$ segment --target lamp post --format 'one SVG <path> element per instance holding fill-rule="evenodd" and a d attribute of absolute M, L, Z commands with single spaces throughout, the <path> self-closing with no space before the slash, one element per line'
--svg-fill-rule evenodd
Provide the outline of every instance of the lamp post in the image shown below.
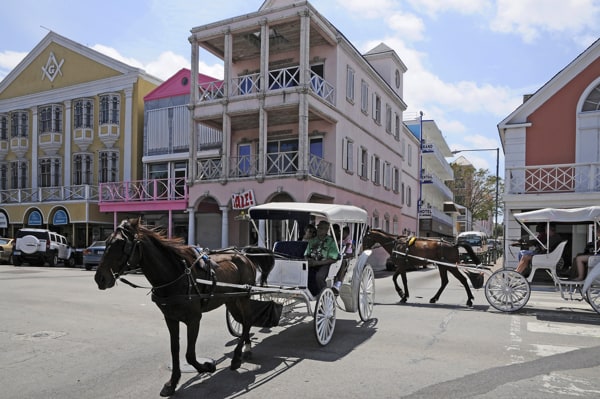
<path fill-rule="evenodd" d="M 496 227 L 498 226 L 498 217 L 499 195 L 499 147 L 496 148 L 474 149 L 470 149 L 456 150 L 452 151 L 452 154 L 457 154 L 463 152 L 467 152 L 490 151 L 496 151 L 496 176 L 495 197 L 495 208 L 493 234 L 497 246 L 497 231 Z"/>

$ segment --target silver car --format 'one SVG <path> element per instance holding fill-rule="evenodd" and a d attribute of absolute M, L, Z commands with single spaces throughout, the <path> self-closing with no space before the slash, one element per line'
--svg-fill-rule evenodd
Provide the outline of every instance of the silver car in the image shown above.
<path fill-rule="evenodd" d="M 106 241 L 95 241 L 83 251 L 83 264 L 86 270 L 91 270 L 93 266 L 98 266 L 101 260 L 105 250 L 106 246 Z"/>

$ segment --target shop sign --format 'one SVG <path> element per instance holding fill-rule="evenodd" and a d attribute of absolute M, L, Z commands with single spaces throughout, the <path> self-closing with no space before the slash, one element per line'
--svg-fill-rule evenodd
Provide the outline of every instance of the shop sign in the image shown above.
<path fill-rule="evenodd" d="M 232 195 L 232 208 L 235 210 L 243 209 L 247 209 L 252 206 L 256 205 L 255 198 L 253 190 L 248 190 L 241 193 L 237 193 Z"/>
<path fill-rule="evenodd" d="M 37 211 L 33 211 L 29 214 L 28 221 L 28 225 L 33 226 L 41 226 L 42 224 L 42 216 L 40 212 L 36 210 Z"/>
<path fill-rule="evenodd" d="M 58 210 L 54 215 L 52 224 L 55 225 L 66 225 L 68 222 L 68 218 L 67 213 L 63 210 Z"/>

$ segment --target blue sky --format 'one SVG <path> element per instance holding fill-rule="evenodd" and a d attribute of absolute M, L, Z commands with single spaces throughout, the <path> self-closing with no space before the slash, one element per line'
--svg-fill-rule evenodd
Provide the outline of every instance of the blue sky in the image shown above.
<path fill-rule="evenodd" d="M 363 53 L 383 42 L 395 50 L 406 65 L 404 101 L 408 104 L 407 116 L 424 111 L 424 119 L 434 119 L 442 131 L 451 149 L 495 148 L 500 146 L 496 125 L 522 103 L 522 96 L 536 91 L 600 37 L 600 0 L 313 0 L 312 5 L 328 19 Z M 0 25 L 0 79 L 4 78 L 39 42 L 50 30 L 165 79 L 183 67 L 189 67 L 191 50 L 188 40 L 191 28 L 255 11 L 263 4 L 263 0 L 226 0 L 219 2 L 172 0 L 106 0 L 99 2 L 62 0 L 3 0 L 3 21 Z M 476 166 L 495 173 L 496 151 L 462 153 Z M 222 63 L 201 50 L 201 72 L 222 78 Z M 500 162 L 501 176 L 504 162 L 501 154 Z"/>

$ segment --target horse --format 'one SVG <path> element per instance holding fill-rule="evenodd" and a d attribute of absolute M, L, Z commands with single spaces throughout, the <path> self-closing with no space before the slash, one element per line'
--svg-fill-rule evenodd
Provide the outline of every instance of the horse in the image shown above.
<path fill-rule="evenodd" d="M 192 246 L 185 245 L 181 239 L 169 239 L 160 231 L 143 226 L 139 219 L 125 219 L 106 241 L 106 249 L 94 277 L 99 289 L 103 290 L 113 287 L 118 279 L 137 288 L 121 276 L 139 267 L 151 285 L 152 298 L 163 314 L 170 336 L 170 347 L 172 359 L 172 370 L 170 378 L 163 386 L 160 396 L 173 396 L 181 375 L 179 356 L 179 322 L 187 325 L 187 346 L 185 358 L 199 373 L 216 371 L 214 362 L 199 363 L 196 358 L 195 349 L 202 314 L 225 304 L 231 314 L 242 326 L 242 334 L 234 350 L 230 368 L 234 370 L 241 367 L 242 359 L 250 354 L 250 328 L 257 319 L 255 313 L 257 303 L 266 303 L 250 300 L 249 290 L 237 288 L 256 285 L 257 270 L 261 272 L 261 283 L 265 282 L 274 264 L 274 253 L 266 248 L 248 247 L 241 250 L 233 249 L 220 250 L 208 256 Z M 208 283 L 197 282 L 200 278 Z"/>
<path fill-rule="evenodd" d="M 440 239 L 422 238 L 411 236 L 397 236 L 378 229 L 370 229 L 363 239 L 363 247 L 367 249 L 379 244 L 390 254 L 390 260 L 395 266 L 395 271 L 393 277 L 394 286 L 401 299 L 401 303 L 406 303 L 409 297 L 406 272 L 409 267 L 425 266 L 429 263 L 436 263 L 441 280 L 441 285 L 439 289 L 429 302 L 433 304 L 438 301 L 448 282 L 448 271 L 464 285 L 468 297 L 466 305 L 472 308 L 474 298 L 464 274 L 456 267 L 444 265 L 436 262 L 453 263 L 460 263 L 458 246 L 462 246 L 476 265 L 481 263 L 478 257 L 470 246 L 466 244 L 454 244 Z M 401 275 L 404 288 L 404 292 L 397 283 L 398 275 Z M 470 278 L 476 277 L 469 273 Z M 399 252 L 407 255 L 402 255 Z"/>

